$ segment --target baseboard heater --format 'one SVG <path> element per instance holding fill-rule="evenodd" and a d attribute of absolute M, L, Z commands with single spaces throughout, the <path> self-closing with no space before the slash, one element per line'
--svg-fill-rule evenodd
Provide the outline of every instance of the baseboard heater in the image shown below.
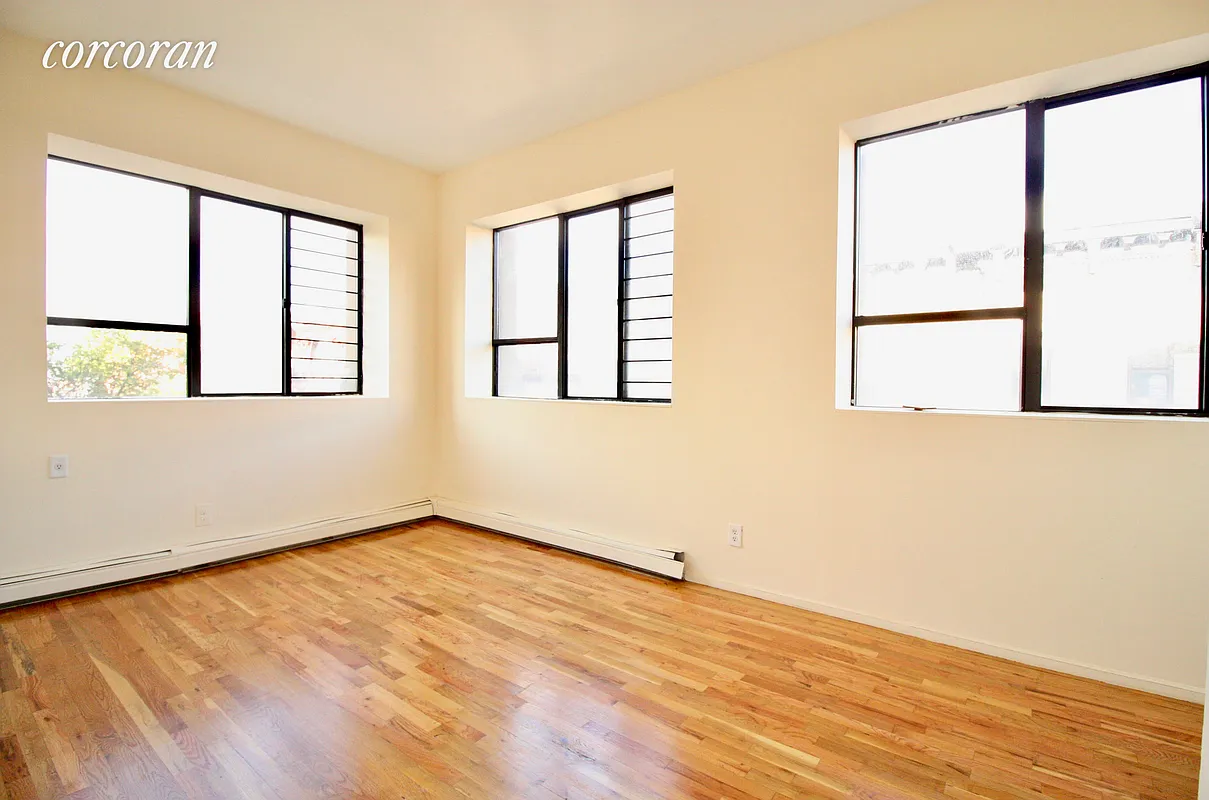
<path fill-rule="evenodd" d="M 416 501 L 369 512 L 319 520 L 287 528 L 185 544 L 170 548 L 95 561 L 63 565 L 0 576 L 0 609 L 201 568 L 402 525 L 435 516 L 540 543 L 677 580 L 684 578 L 684 555 L 683 551 L 647 547 L 573 530 L 559 530 L 523 523 L 504 513 L 484 511 L 443 499 Z"/>
<path fill-rule="evenodd" d="M 509 514 L 476 508 L 443 498 L 432 498 L 433 510 L 437 517 L 543 544 L 666 577 L 684 580 L 684 551 L 647 547 L 571 529 L 555 529 L 522 522 Z"/>
<path fill-rule="evenodd" d="M 432 503 L 426 499 L 368 512 L 324 519 L 265 532 L 233 536 L 186 544 L 167 549 L 0 576 L 0 609 L 202 568 L 389 528 L 433 517 Z"/>

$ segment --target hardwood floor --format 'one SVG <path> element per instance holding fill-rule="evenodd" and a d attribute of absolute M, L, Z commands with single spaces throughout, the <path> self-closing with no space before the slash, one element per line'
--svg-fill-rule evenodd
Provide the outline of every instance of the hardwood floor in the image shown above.
<path fill-rule="evenodd" d="M 12 798 L 538 798 L 816 798 L 1006 800 L 1021 798 L 1195 798 L 1201 707 L 1074 678 L 692 584 L 666 582 L 502 537 L 432 522 L 186 575 L 0 613 L 0 800 Z"/>

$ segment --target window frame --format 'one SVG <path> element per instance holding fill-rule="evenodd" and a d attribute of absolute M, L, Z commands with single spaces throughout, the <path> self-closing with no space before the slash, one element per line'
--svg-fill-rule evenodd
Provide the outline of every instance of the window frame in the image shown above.
<path fill-rule="evenodd" d="M 1040 413 L 1183 417 L 1209 418 L 1209 62 L 969 114 L 862 139 L 854 143 L 851 315 L 851 348 L 849 402 L 851 408 L 878 409 L 886 407 L 857 405 L 857 339 L 860 327 L 875 325 L 1016 319 L 1022 320 L 1021 401 L 1019 409 L 1000 412 L 969 411 L 973 413 Z M 1201 253 L 1201 324 L 1198 408 L 1192 409 L 1046 405 L 1042 401 L 1042 314 L 1044 275 L 1045 111 L 1199 77 L 1201 86 L 1202 208 Z M 1018 307 L 865 315 L 858 314 L 858 292 L 860 216 L 860 148 L 864 145 L 1021 109 L 1025 115 L 1025 184 L 1023 304 Z M 936 409 L 907 406 L 909 410 L 922 411 Z"/>
<path fill-rule="evenodd" d="M 46 326 L 74 327 L 181 333 L 186 334 L 186 396 L 171 399 L 265 397 L 305 397 L 362 396 L 364 392 L 364 229 L 361 224 L 287 207 L 237 196 L 188 184 L 64 156 L 48 154 L 47 161 L 57 161 L 183 188 L 188 191 L 188 295 L 187 299 L 188 321 L 183 325 L 83 318 L 46 316 Z M 201 391 L 201 200 L 207 198 L 256 208 L 281 214 L 283 226 L 282 275 L 282 390 L 278 392 L 252 392 L 207 393 Z M 292 216 L 356 230 L 357 258 L 357 362 L 356 390 L 340 392 L 297 392 L 292 389 L 292 376 L 291 228 Z"/>
<path fill-rule="evenodd" d="M 671 398 L 635 398 L 626 396 L 625 363 L 625 327 L 626 241 L 627 207 L 636 203 L 674 194 L 674 185 L 663 188 L 632 195 L 581 209 L 530 219 L 492 229 L 492 299 L 491 303 L 492 359 L 492 397 L 502 397 L 506 399 L 571 400 L 606 402 L 641 403 L 670 405 Z M 568 393 L 568 363 L 567 330 L 569 260 L 567 231 L 569 220 L 611 209 L 618 209 L 617 297 L 618 311 L 616 397 L 577 396 Z M 551 219 L 558 219 L 557 313 L 556 336 L 550 337 L 502 338 L 498 336 L 496 288 L 498 284 L 498 250 L 500 233 L 517 227 Z M 558 349 L 556 398 L 533 398 L 499 394 L 499 350 L 501 346 L 535 345 L 556 344 Z"/>

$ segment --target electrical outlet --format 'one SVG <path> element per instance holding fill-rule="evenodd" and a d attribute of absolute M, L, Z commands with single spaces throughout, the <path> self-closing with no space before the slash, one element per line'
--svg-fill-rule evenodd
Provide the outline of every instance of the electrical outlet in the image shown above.
<path fill-rule="evenodd" d="M 729 545 L 733 547 L 743 547 L 743 526 L 740 524 L 729 524 Z"/>
<path fill-rule="evenodd" d="M 68 455 L 56 455 L 49 458 L 49 478 L 53 479 L 66 478 L 69 473 Z"/>
<path fill-rule="evenodd" d="M 202 527 L 209 526 L 213 523 L 214 511 L 212 504 L 200 504 L 195 507 L 195 527 Z"/>

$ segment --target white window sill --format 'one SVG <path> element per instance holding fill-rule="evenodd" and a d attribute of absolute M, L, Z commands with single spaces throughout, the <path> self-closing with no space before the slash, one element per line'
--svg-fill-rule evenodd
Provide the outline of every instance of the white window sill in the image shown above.
<path fill-rule="evenodd" d="M 665 402 L 659 401 L 648 402 L 642 401 L 626 401 L 611 399 L 603 399 L 599 400 L 570 398 L 535 398 L 496 396 L 473 396 L 467 395 L 465 399 L 492 401 L 517 402 L 527 402 L 597 406 L 648 407 L 669 408 L 674 404 L 674 400 Z"/>
<path fill-rule="evenodd" d="M 193 397 L 138 397 L 116 398 L 69 398 L 55 399 L 47 398 L 48 405 L 70 405 L 168 403 L 182 403 L 248 401 L 256 402 L 309 400 L 328 401 L 351 401 L 389 399 L 383 395 L 252 395 Z"/>
<path fill-rule="evenodd" d="M 904 414 L 921 416 L 925 415 L 942 416 L 982 416 L 989 417 L 1124 422 L 1157 422 L 1200 423 L 1209 422 L 1209 418 L 1193 416 L 1153 414 L 1124 414 L 1061 412 L 1040 412 L 976 410 L 938 409 L 917 410 L 910 408 L 876 407 L 865 406 L 837 405 L 836 410 L 846 412 Z"/>

